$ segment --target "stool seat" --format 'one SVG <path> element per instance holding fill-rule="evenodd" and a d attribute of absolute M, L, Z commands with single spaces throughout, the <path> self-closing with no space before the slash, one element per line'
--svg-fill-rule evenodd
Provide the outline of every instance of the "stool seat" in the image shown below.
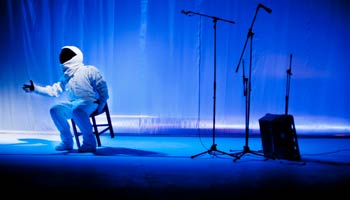
<path fill-rule="evenodd" d="M 91 121 L 92 121 L 93 132 L 96 138 L 98 147 L 99 147 L 103 146 L 101 144 L 100 135 L 104 133 L 109 130 L 109 131 L 111 138 L 114 138 L 115 135 L 114 132 L 110 116 L 109 108 L 107 103 L 101 113 L 99 113 L 96 111 L 93 112 L 90 116 Z M 80 148 L 80 143 L 79 136 L 83 135 L 82 134 L 82 133 L 78 131 L 76 124 L 72 118 L 71 121 L 72 126 L 74 134 L 74 135 L 76 142 L 78 148 Z M 106 120 L 108 122 L 97 124 L 96 117 L 102 114 L 105 114 Z"/>

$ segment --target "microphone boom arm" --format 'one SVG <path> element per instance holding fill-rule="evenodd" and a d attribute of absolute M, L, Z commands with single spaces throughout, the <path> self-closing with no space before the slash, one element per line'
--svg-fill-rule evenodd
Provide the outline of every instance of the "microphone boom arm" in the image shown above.
<path fill-rule="evenodd" d="M 249 38 L 251 38 L 252 37 L 254 33 L 252 31 L 256 18 L 259 8 L 259 6 L 257 6 L 254 17 L 253 18 L 252 22 L 249 29 L 245 43 L 242 51 L 241 54 L 239 61 L 236 68 L 235 72 L 238 72 L 239 67 L 241 62 L 246 48 Z"/>
<path fill-rule="evenodd" d="M 192 14 L 193 14 L 206 17 L 211 18 L 216 21 L 220 20 L 226 22 L 234 24 L 236 23 L 233 21 L 220 18 L 213 16 L 208 15 L 196 12 L 190 11 L 181 10 L 181 14 L 182 13 L 189 16 Z"/>

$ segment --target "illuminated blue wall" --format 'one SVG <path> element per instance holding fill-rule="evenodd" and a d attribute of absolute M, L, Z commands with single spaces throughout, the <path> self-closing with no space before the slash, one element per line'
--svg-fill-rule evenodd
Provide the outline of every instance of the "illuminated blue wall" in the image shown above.
<path fill-rule="evenodd" d="M 107 0 L 101 1 L 87 0 L 5 0 L 1 2 L 1 29 L 0 58 L 1 62 L 0 85 L 0 131 L 26 131 L 43 132 L 56 131 L 48 112 L 50 106 L 62 98 L 57 99 L 24 93 L 20 87 L 31 79 L 37 84 L 45 85 L 54 83 L 60 75 L 58 56 L 61 47 L 65 45 L 75 45 L 81 48 L 84 54 L 84 63 L 98 66 L 109 84 L 110 96 L 109 104 L 114 124 L 121 128 L 156 132 L 163 128 L 212 128 L 213 112 L 214 52 L 214 31 L 212 18 L 198 15 L 183 15 L 180 10 L 191 11 L 236 22 L 232 24 L 219 19 L 216 24 L 216 128 L 240 129 L 245 127 L 245 97 L 243 93 L 243 66 L 247 77 L 249 70 L 249 46 L 244 50 L 243 62 L 235 72 L 248 32 L 259 2 L 272 9 L 271 14 L 259 8 L 253 28 L 254 35 L 253 39 L 251 80 L 250 127 L 258 130 L 258 119 L 268 113 L 283 114 L 285 110 L 286 82 L 287 76 L 286 71 L 290 66 L 290 57 L 292 53 L 292 72 L 289 96 L 289 114 L 293 115 L 298 130 L 350 133 L 350 97 L 349 70 L 350 2 L 345 0 L 286 0 L 282 1 L 264 0 L 260 1 L 252 0 Z"/>

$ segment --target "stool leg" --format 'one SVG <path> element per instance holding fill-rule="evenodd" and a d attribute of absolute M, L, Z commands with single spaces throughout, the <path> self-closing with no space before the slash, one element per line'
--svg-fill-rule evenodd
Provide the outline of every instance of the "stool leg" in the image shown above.
<path fill-rule="evenodd" d="M 73 119 L 71 121 L 73 129 L 74 135 L 78 149 L 80 148 L 79 134 L 77 130 L 76 125 Z"/>
<path fill-rule="evenodd" d="M 105 111 L 108 124 L 111 137 L 112 138 L 114 138 L 115 135 L 114 134 L 113 128 L 110 116 L 109 110 L 107 105 L 106 104 Z"/>
<path fill-rule="evenodd" d="M 99 135 L 100 137 L 100 135 L 98 131 L 98 129 L 95 117 L 93 116 L 91 117 L 93 124 L 94 134 L 95 134 L 98 146 L 101 147 L 101 143 Z"/>

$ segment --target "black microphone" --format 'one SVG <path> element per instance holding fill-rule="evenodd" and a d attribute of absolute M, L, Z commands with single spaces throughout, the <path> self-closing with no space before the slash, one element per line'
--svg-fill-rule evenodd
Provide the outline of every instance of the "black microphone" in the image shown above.
<path fill-rule="evenodd" d="M 258 8 L 259 7 L 263 8 L 266 12 L 270 13 L 273 11 L 271 9 L 262 4 L 258 4 Z"/>
<path fill-rule="evenodd" d="M 181 13 L 187 15 L 191 14 L 190 13 L 190 11 L 187 11 L 181 10 Z"/>

